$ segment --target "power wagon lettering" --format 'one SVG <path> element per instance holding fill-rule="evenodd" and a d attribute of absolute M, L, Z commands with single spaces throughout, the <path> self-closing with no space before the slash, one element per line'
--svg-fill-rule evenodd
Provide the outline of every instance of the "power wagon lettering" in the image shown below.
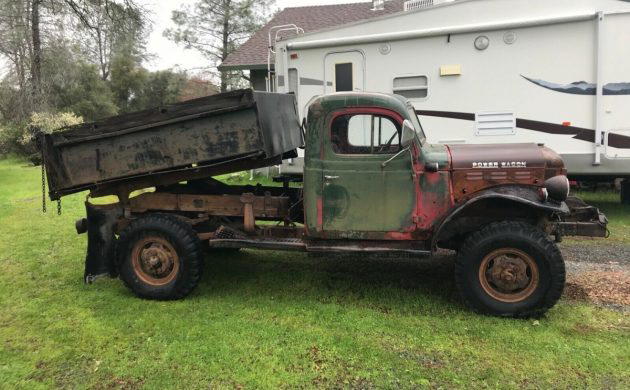
<path fill-rule="evenodd" d="M 500 168 L 498 167 L 505 168 L 527 168 L 527 163 L 523 161 L 512 161 L 510 162 L 472 162 L 472 168 Z"/>

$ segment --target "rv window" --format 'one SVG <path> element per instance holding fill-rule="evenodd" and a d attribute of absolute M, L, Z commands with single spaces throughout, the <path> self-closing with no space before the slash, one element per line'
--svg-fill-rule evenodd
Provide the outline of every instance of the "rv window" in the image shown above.
<path fill-rule="evenodd" d="M 298 72 L 296 68 L 290 68 L 288 69 L 289 87 L 289 92 L 291 92 L 295 94 L 296 100 L 298 99 L 298 93 L 299 87 L 298 89 L 299 83 Z"/>
<path fill-rule="evenodd" d="M 393 93 L 403 96 L 409 99 L 425 99 L 428 95 L 428 80 L 427 76 L 407 76 L 403 77 L 398 77 L 393 79 Z"/>
<path fill-rule="evenodd" d="M 341 63 L 335 65 L 335 84 L 337 92 L 346 91 L 353 91 L 353 63 Z"/>
<path fill-rule="evenodd" d="M 336 118 L 333 122 L 331 132 L 331 139 L 332 147 L 335 153 L 344 154 L 385 154 L 396 153 L 401 149 L 400 144 L 400 137 L 401 129 L 399 124 L 386 116 L 368 115 L 343 115 Z"/>

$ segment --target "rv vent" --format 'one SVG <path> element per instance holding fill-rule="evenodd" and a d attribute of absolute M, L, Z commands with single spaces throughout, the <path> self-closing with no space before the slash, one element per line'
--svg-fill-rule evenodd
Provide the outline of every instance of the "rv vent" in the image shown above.
<path fill-rule="evenodd" d="M 411 11 L 420 9 L 427 8 L 440 4 L 455 1 L 453 0 L 412 0 L 404 2 L 404 11 Z"/>
<path fill-rule="evenodd" d="M 512 135 L 516 133 L 516 123 L 515 114 L 512 112 L 487 112 L 483 113 L 475 113 L 476 131 L 476 135 L 481 136 L 504 135 Z"/>

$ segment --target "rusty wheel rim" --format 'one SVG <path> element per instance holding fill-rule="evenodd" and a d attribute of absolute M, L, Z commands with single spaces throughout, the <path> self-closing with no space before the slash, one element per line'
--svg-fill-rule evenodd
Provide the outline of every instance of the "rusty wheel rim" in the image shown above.
<path fill-rule="evenodd" d="M 180 262 L 177 253 L 171 243 L 160 237 L 146 237 L 136 243 L 132 250 L 132 263 L 134 271 L 139 278 L 144 282 L 151 285 L 158 286 L 167 284 L 175 278 L 178 272 Z"/>
<path fill-rule="evenodd" d="M 502 302 L 513 303 L 523 301 L 532 295 L 538 285 L 539 279 L 539 270 L 533 258 L 524 252 L 513 248 L 502 248 L 494 251 L 485 256 L 482 261 L 479 268 L 479 279 L 482 287 L 486 293 L 495 299 Z"/>

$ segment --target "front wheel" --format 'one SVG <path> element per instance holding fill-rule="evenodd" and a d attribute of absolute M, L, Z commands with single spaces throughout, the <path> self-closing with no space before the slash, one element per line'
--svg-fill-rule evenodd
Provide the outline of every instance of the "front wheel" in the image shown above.
<path fill-rule="evenodd" d="M 555 305 L 562 293 L 565 281 L 565 268 L 562 256 L 558 248 L 542 231 L 531 225 L 519 222 L 499 222 L 491 224 L 477 232 L 470 235 L 465 241 L 458 254 L 455 265 L 455 274 L 456 284 L 464 301 L 475 310 L 481 313 L 500 316 L 525 317 L 539 316 Z"/>
<path fill-rule="evenodd" d="M 168 300 L 182 298 L 190 293 L 197 285 L 201 278 L 203 263 L 203 256 L 198 237 L 192 228 L 183 221 L 174 216 L 156 213 L 139 218 L 127 226 L 120 236 L 117 249 L 119 272 L 121 278 L 127 287 L 137 295 L 147 299 Z"/>

